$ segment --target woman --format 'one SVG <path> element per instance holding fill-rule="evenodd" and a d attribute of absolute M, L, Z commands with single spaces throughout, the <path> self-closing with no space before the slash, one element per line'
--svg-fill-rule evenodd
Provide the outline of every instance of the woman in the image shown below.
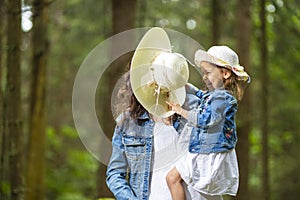
<path fill-rule="evenodd" d="M 113 148 L 111 158 L 107 170 L 107 177 L 106 181 L 108 186 L 114 195 L 119 200 L 126 199 L 130 200 L 139 199 L 159 199 L 170 200 L 172 199 L 166 183 L 166 174 L 173 166 L 173 164 L 187 148 L 188 139 L 184 138 L 179 138 L 179 133 L 181 132 L 185 122 L 179 115 L 174 115 L 166 119 L 161 119 L 151 116 L 137 100 L 131 89 L 129 78 L 129 73 L 125 74 L 126 83 L 124 87 L 119 90 L 118 99 L 129 99 L 129 105 L 125 111 L 116 119 L 117 123 L 112 140 L 112 146 Z M 193 190 L 186 187 L 186 199 L 194 199 L 202 195 L 195 193 L 197 197 L 193 196 Z M 192 105 L 191 98 L 187 94 L 189 101 L 188 105 Z M 187 87 L 187 93 L 193 88 Z"/>

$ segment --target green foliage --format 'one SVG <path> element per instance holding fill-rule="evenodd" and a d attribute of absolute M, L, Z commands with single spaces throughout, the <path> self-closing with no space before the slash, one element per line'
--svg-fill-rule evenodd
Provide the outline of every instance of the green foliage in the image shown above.
<path fill-rule="evenodd" d="M 2 190 L 0 191 L 2 191 L 4 196 L 9 196 L 10 194 L 10 184 L 8 182 L 5 181 L 1 182 L 1 184 Z"/>
<path fill-rule="evenodd" d="M 258 193 L 260 189 L 261 185 L 261 158 L 260 156 L 262 152 L 261 139 L 261 132 L 257 127 L 252 129 L 249 136 L 250 152 L 250 160 L 251 160 L 249 164 L 249 183 L 250 193 L 255 194 L 253 197 L 257 197 L 261 196 Z"/>
<path fill-rule="evenodd" d="M 87 198 L 83 196 L 83 195 L 79 193 L 75 193 L 71 192 L 72 193 L 65 193 L 61 196 L 56 199 L 59 200 L 90 200 L 90 198 Z"/>
<path fill-rule="evenodd" d="M 204 1 L 192 0 L 188 1 L 176 0 L 155 0 L 153 1 L 146 1 L 146 11 L 146 15 L 144 14 L 145 10 L 137 10 L 137 16 L 145 15 L 142 22 L 138 18 L 137 21 L 139 27 L 148 26 L 158 26 L 175 30 L 186 34 L 196 40 L 205 47 L 208 47 L 211 39 L 210 36 L 210 21 L 204 19 L 208 19 L 210 14 L 210 8 L 209 10 L 210 1 Z M 143 0 L 138 0 L 139 4 L 145 3 Z"/>
<path fill-rule="evenodd" d="M 65 126 L 60 131 L 56 131 L 51 126 L 47 130 L 47 139 L 48 143 L 47 158 L 47 174 L 46 178 L 47 196 L 51 199 L 67 200 L 71 199 L 74 200 L 78 199 L 79 200 L 92 199 L 95 195 L 94 189 L 96 182 L 96 171 L 98 164 L 96 160 L 83 148 L 78 137 L 75 129 L 71 127 Z"/>
<path fill-rule="evenodd" d="M 97 200 L 115 200 L 112 198 L 100 198 Z"/>
<path fill-rule="evenodd" d="M 300 74 L 299 67 L 300 43 L 299 41 L 300 31 L 299 21 L 300 17 L 299 12 L 300 4 L 295 1 L 285 1 L 275 0 L 267 2 L 266 10 L 268 14 L 267 19 L 268 46 L 269 86 L 269 141 L 270 169 L 269 173 L 271 177 L 270 183 L 271 191 L 271 199 L 296 199 L 299 194 L 299 182 L 300 178 L 297 172 L 299 167 L 300 161 L 298 154 L 298 148 L 300 144 L 299 126 L 300 120 L 299 112 L 300 110 L 299 97 Z M 260 24 L 259 17 L 259 1 L 254 1 L 253 10 L 254 38 L 257 43 L 253 44 L 253 48 L 252 52 L 254 69 L 253 67 L 253 92 L 254 112 L 255 116 L 260 116 L 260 85 L 259 81 L 261 74 L 261 68 L 259 61 L 260 45 L 260 37 L 259 28 Z M 251 146 L 250 181 L 252 193 L 261 193 L 261 184 L 260 177 L 262 177 L 260 165 L 261 166 L 261 135 L 260 131 L 254 131 L 250 137 Z M 254 130 L 259 129 L 260 123 L 260 117 L 253 118 Z M 251 166 L 256 168 L 252 170 Z"/>

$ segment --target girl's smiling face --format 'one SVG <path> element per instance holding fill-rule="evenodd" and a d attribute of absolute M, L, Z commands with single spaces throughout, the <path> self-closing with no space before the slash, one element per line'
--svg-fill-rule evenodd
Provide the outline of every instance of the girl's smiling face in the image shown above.
<path fill-rule="evenodd" d="M 224 80 L 225 78 L 224 71 L 215 65 L 208 62 L 202 62 L 201 65 L 201 69 L 203 73 L 203 80 L 207 87 L 208 87 L 209 91 L 212 91 L 216 89 L 223 89 L 224 87 Z"/>

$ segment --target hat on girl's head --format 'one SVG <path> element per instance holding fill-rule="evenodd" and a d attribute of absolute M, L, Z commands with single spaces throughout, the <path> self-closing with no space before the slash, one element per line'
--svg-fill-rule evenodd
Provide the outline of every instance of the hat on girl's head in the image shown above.
<path fill-rule="evenodd" d="M 250 81 L 250 77 L 244 69 L 244 67 L 239 64 L 239 60 L 238 56 L 233 50 L 226 46 L 213 46 L 206 52 L 202 50 L 197 50 L 195 54 L 195 62 L 198 67 L 200 67 L 201 63 L 201 62 L 205 61 L 231 70 L 232 72 L 238 76 L 238 79 L 249 83 Z"/>
<path fill-rule="evenodd" d="M 184 103 L 186 94 L 185 89 L 185 84 L 187 83 L 189 75 L 188 65 L 186 60 L 182 55 L 171 52 L 171 46 L 169 38 L 166 32 L 161 28 L 156 27 L 149 30 L 142 38 L 136 49 L 131 62 L 130 75 L 130 80 L 133 92 L 137 99 L 148 112 L 156 116 L 165 117 L 171 116 L 175 112 L 170 110 L 169 106 L 165 103 L 168 101 L 181 105 Z"/>

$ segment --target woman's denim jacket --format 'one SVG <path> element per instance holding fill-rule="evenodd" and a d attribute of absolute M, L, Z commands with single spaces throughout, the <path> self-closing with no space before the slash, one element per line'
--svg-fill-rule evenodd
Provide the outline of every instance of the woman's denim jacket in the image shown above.
<path fill-rule="evenodd" d="M 237 101 L 235 97 L 231 95 L 228 91 L 224 90 L 213 90 L 215 91 L 203 93 L 202 91 L 198 91 L 196 94 L 200 99 L 197 107 L 193 109 L 188 112 L 188 125 L 194 127 L 192 130 L 189 147 L 189 151 L 192 153 L 202 153 L 223 152 L 228 151 L 234 148 L 236 144 L 237 140 L 235 117 L 237 109 Z"/>
<path fill-rule="evenodd" d="M 107 168 L 107 176 L 106 183 L 114 195 L 117 200 L 147 200 L 149 196 L 149 191 L 151 172 L 151 167 L 153 144 L 153 128 L 154 124 L 147 113 L 144 114 L 135 120 L 129 117 L 129 113 L 125 113 L 117 119 L 117 125 L 112 140 L 112 144 L 113 148 L 111 158 Z M 189 106 L 198 103 L 198 99 L 196 96 L 188 93 L 195 93 L 196 90 L 192 85 L 186 86 L 187 97 L 183 108 L 190 110 Z M 178 117 L 172 124 L 179 134 L 187 121 L 183 118 Z"/>
<path fill-rule="evenodd" d="M 116 126 L 112 141 L 113 150 L 110 162 L 107 168 L 107 177 L 106 181 L 108 186 L 114 195 L 119 200 L 132 200 L 139 199 L 147 200 L 149 196 L 149 187 L 150 183 L 151 167 L 153 143 L 153 129 L 154 123 L 146 112 L 135 120 L 129 117 L 129 113 L 126 113 L 118 118 L 118 124 L 122 124 Z M 180 128 L 179 119 L 173 124 L 176 129 Z"/>

